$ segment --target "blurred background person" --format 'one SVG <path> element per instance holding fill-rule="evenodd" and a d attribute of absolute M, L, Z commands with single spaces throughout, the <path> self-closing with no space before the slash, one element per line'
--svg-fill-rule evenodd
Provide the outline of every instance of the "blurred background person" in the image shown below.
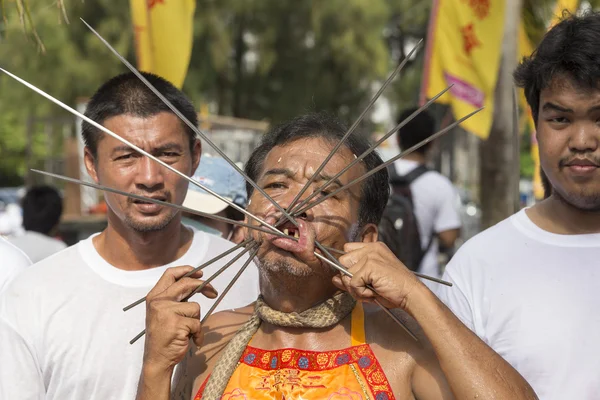
<path fill-rule="evenodd" d="M 56 238 L 57 230 L 63 210 L 62 198 L 57 190 L 50 186 L 43 185 L 31 187 L 27 192 L 21 202 L 21 206 L 23 211 L 23 218 L 22 225 L 24 232 L 7 238 L 11 243 L 18 247 L 35 263 L 45 258 L 66 248 L 67 246 L 63 241 Z"/>
<path fill-rule="evenodd" d="M 434 142 L 430 142 L 395 162 L 391 173 L 395 172 L 399 178 L 404 178 L 408 184 L 414 213 L 420 235 L 421 257 L 417 270 L 421 273 L 440 278 L 442 274 L 438 260 L 439 248 L 452 249 L 459 235 L 462 223 L 456 203 L 457 194 L 455 188 L 450 180 L 438 172 L 427 167 L 429 153 Z M 405 150 L 419 143 L 433 135 L 436 131 L 435 120 L 427 111 L 423 111 L 400 129 L 397 135 L 398 144 L 401 150 Z M 403 121 L 417 109 L 411 108 L 403 111 L 398 118 L 398 122 Z"/>
<path fill-rule="evenodd" d="M 0 294 L 6 285 L 21 271 L 32 264 L 26 254 L 18 248 L 10 243 L 1 236 L 0 237 Z"/>
<path fill-rule="evenodd" d="M 192 178 L 204 186 L 237 205 L 245 209 L 247 205 L 247 196 L 244 178 L 226 161 L 222 158 L 204 154 L 201 158 L 200 164 Z M 220 216 L 239 221 L 244 221 L 244 214 L 203 190 L 194 185 L 189 185 L 187 194 L 183 206 L 206 213 Z M 188 213 L 183 213 L 182 222 L 203 231 L 218 235 L 235 243 L 243 242 L 243 231 L 238 226 Z"/>

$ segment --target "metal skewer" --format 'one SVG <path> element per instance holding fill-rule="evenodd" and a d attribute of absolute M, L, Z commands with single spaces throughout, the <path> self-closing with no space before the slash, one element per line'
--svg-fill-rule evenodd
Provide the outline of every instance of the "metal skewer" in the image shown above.
<path fill-rule="evenodd" d="M 204 140 L 245 179 L 249 183 L 257 190 L 293 223 L 298 226 L 289 213 L 284 209 L 261 188 L 240 168 L 205 134 L 193 124 L 159 91 L 105 39 L 84 20 L 80 19 L 104 45 L 162 101 L 166 105 L 198 136 Z M 329 156 L 330 159 L 335 151 L 354 130 L 362 120 L 368 111 L 393 79 L 402 69 L 413 53 L 419 48 L 422 43 L 422 38 L 385 82 L 353 125 L 348 131 L 338 145 Z M 432 103 L 449 89 L 452 85 L 428 101 L 428 102 L 380 140 L 375 146 L 376 147 L 407 123 L 416 115 Z M 292 203 L 289 208 L 294 205 L 295 200 L 301 196 L 311 182 L 308 182 Z M 367 155 L 365 151 L 359 159 L 354 161 L 354 165 Z M 327 164 L 328 160 L 324 160 L 321 169 Z M 324 187 L 331 183 L 332 179 L 322 186 Z M 427 279 L 435 280 L 435 278 L 424 276 Z M 348 168 L 335 177 L 341 176 Z M 305 198 L 303 205 L 307 202 Z M 321 244 L 316 243 L 318 247 Z"/>
<path fill-rule="evenodd" d="M 424 110 L 428 108 L 431 104 L 449 90 L 454 85 L 451 85 L 439 93 L 422 106 L 402 121 L 394 128 L 387 133 L 368 149 L 342 169 L 341 171 L 337 173 L 311 194 L 304 199 L 293 208 L 290 213 L 294 214 L 295 211 L 300 209 L 316 196 L 324 189 L 356 164 L 360 162 L 386 140 L 393 134 L 400 130 L 404 126 Z"/>
<path fill-rule="evenodd" d="M 48 176 L 68 182 L 90 187 L 99 190 L 118 194 L 146 202 L 152 203 L 172 208 L 209 219 L 225 222 L 229 224 L 240 226 L 270 234 L 277 236 L 289 238 L 293 239 L 293 238 L 278 231 L 274 231 L 250 224 L 220 216 L 206 213 L 180 205 L 166 202 L 156 199 L 127 192 L 101 185 L 85 181 L 35 169 L 31 169 L 32 172 Z"/>
<path fill-rule="evenodd" d="M 191 297 L 202 290 L 213 280 L 217 277 L 223 272 L 251 249 L 247 248 L 237 255 L 220 269 L 214 273 L 214 274 L 201 284 L 188 295 L 180 301 L 183 302 L 188 301 Z M 130 341 L 130 344 L 134 344 L 138 340 L 145 335 L 146 329 L 144 329 Z"/>
<path fill-rule="evenodd" d="M 449 131 L 462 122 L 482 110 L 482 107 L 456 121 L 445 128 L 437 132 L 425 140 L 406 150 L 375 168 L 345 185 L 320 198 L 305 206 L 299 210 L 294 212 L 295 215 L 304 213 L 309 209 L 317 205 L 340 192 L 349 188 L 376 173 L 401 158 L 442 135 Z"/>
<path fill-rule="evenodd" d="M 201 320 L 201 324 L 203 324 L 209 316 L 213 313 L 216 308 L 220 303 L 224 297 L 229 291 L 252 261 L 256 255 L 258 251 L 258 247 L 255 247 L 252 252 L 248 259 L 232 279 L 228 285 L 222 292 L 218 298 L 211 307 Z"/>
<path fill-rule="evenodd" d="M 269 201 L 288 219 L 297 226 L 298 226 L 292 216 L 273 199 L 235 163 L 219 148 L 211 141 L 209 137 L 205 134 L 192 123 L 159 91 L 131 64 L 118 52 L 96 31 L 84 20 L 80 18 L 81 20 L 88 28 L 131 72 L 139 78 L 144 85 L 149 89 L 176 115 L 199 137 L 204 140 L 227 162 L 253 187 Z"/>
<path fill-rule="evenodd" d="M 72 183 L 90 187 L 99 190 L 110 192 L 132 198 L 160 205 L 170 207 L 185 212 L 234 225 L 240 226 L 272 235 L 286 238 L 291 240 L 298 241 L 298 238 L 281 233 L 277 230 L 276 232 L 257 226 L 215 215 L 202 212 L 179 205 L 127 192 L 101 185 L 85 181 L 35 169 L 31 169 L 32 172 L 55 178 Z M 429 280 L 451 286 L 451 283 L 421 274 L 415 273 L 416 275 Z M 346 252 L 332 248 L 320 245 L 319 243 L 320 248 L 343 255 Z M 142 298 L 124 308 L 125 311 L 143 302 L 146 298 Z M 241 245 L 239 245 L 218 256 L 213 260 L 216 261 L 225 256 Z"/>
<path fill-rule="evenodd" d="M 33 85 L 13 74 L 1 68 L 1 71 L 59 106 L 85 121 L 119 141 L 125 144 L 138 152 L 163 166 L 189 182 L 211 194 L 220 200 L 263 225 L 268 227 L 274 231 L 277 231 L 277 229 L 259 218 L 250 213 L 243 208 L 221 196 L 193 179 L 157 158 L 120 136 L 72 108 Z"/>
<path fill-rule="evenodd" d="M 288 209 L 292 209 L 300 198 L 308 188 L 319 176 L 321 172 L 345 141 L 354 131 L 361 121 L 393 79 L 403 68 L 415 51 L 419 48 L 423 41 L 423 39 L 421 39 L 387 79 L 357 119 L 344 135 L 317 169 L 301 190 L 294 198 L 288 207 Z"/>
<path fill-rule="evenodd" d="M 408 335 L 416 341 L 418 341 L 417 337 L 413 334 L 411 330 L 394 314 L 377 299 L 374 299 L 374 302 L 389 316 L 400 326 L 405 330 Z M 321 255 L 317 255 L 318 258 L 332 266 L 336 269 L 343 274 L 353 278 L 353 274 L 346 269 L 334 258 L 331 260 Z M 377 294 L 377 291 L 370 285 L 366 285 L 367 288 L 373 291 L 373 293 Z"/>
<path fill-rule="evenodd" d="M 198 271 L 203 269 L 217 261 L 223 258 L 237 250 L 249 244 L 255 240 L 249 239 L 235 246 L 220 254 L 208 261 L 195 268 L 191 271 L 182 277 L 188 277 Z M 123 308 L 123 311 L 127 311 L 132 308 L 146 301 L 146 295 L 144 297 L 138 300 Z"/>

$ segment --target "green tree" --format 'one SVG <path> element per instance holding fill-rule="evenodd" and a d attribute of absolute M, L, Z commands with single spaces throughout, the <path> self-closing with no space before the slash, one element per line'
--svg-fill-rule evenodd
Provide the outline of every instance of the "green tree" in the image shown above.
<path fill-rule="evenodd" d="M 45 51 L 41 53 L 28 34 L 23 34 L 19 21 L 19 9 L 6 7 L 0 56 L 2 67 L 19 76 L 71 106 L 75 106 L 78 98 L 89 96 L 105 80 L 124 69 L 114 57 L 108 55 L 103 45 L 90 34 L 78 18 L 82 17 L 90 23 L 122 53 L 132 56 L 132 40 L 131 29 L 122 29 L 129 24 L 126 2 L 115 2 L 108 0 L 101 0 L 93 2 L 74 2 L 68 11 L 73 20 L 77 19 L 77 23 L 58 23 L 55 7 L 36 7 L 31 14 L 38 34 L 43 39 Z M 61 109 L 4 74 L 0 74 L 0 170 L 1 179 L 13 183 L 16 175 L 23 176 L 26 156 L 29 152 L 33 158 L 41 161 L 62 150 L 59 144 L 49 149 L 47 133 L 42 124 L 31 124 L 31 147 L 27 148 L 28 122 L 38 118 L 73 118 Z"/>

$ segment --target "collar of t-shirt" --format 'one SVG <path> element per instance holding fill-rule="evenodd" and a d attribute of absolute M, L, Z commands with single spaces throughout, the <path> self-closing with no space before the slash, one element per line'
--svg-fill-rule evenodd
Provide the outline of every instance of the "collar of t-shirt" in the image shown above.
<path fill-rule="evenodd" d="M 511 217 L 512 224 L 521 232 L 525 235 L 537 241 L 556 246 L 571 247 L 598 247 L 600 244 L 600 233 L 571 235 L 557 234 L 546 231 L 536 225 L 529 217 L 526 212 L 527 209 L 522 209 Z"/>
<path fill-rule="evenodd" d="M 162 275 L 167 268 L 175 266 L 186 265 L 197 266 L 198 262 L 204 259 L 209 247 L 210 235 L 193 228 L 191 228 L 194 233 L 192 244 L 185 254 L 178 259 L 168 264 L 161 266 L 139 271 L 128 271 L 117 268 L 106 261 L 97 251 L 92 241 L 99 233 L 93 235 L 77 244 L 79 253 L 88 266 L 97 274 L 107 281 L 118 285 L 130 287 L 144 287 L 153 286 Z"/>

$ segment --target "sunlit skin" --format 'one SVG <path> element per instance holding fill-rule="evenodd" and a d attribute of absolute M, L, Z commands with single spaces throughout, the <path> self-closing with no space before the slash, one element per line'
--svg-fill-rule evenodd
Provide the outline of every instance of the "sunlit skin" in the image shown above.
<path fill-rule="evenodd" d="M 258 259 L 261 295 L 271 308 L 288 313 L 305 311 L 343 289 L 362 302 L 372 301 L 374 294 L 366 285 L 372 285 L 379 295 L 378 300 L 393 309 L 420 339 L 415 342 L 379 308 L 365 304 L 365 325 L 366 337 L 397 399 L 445 400 L 474 398 L 489 399 L 534 399 L 533 393 L 518 373 L 464 326 L 382 243 L 377 243 L 377 227 L 371 223 L 358 227 L 358 213 L 361 187 L 357 185 L 336 198 L 331 198 L 298 217 L 300 240 L 281 239 L 253 231 L 249 234 L 261 244 Z M 199 388 L 212 372 L 226 344 L 253 313 L 253 305 L 230 311 L 213 314 L 200 326 L 198 304 L 178 302 L 197 285 L 197 281 L 180 279 L 192 267 L 175 267 L 167 270 L 147 297 L 146 339 L 144 360 L 137 400 L 167 400 L 171 395 L 171 382 L 178 382 L 174 390 L 176 397 L 193 399 Z M 330 152 L 333 145 L 321 139 L 311 138 L 297 140 L 272 149 L 264 161 L 257 183 L 285 209 Z M 329 328 L 280 327 L 263 320 L 249 344 L 267 351 L 286 348 L 319 351 L 344 349 L 350 346 L 350 315 Z M 351 279 L 341 278 L 338 272 L 313 256 L 315 238 L 323 245 L 343 250 L 347 253 L 338 260 L 355 276 Z M 274 224 L 280 219 L 280 212 L 259 193 L 252 193 L 248 210 Z M 322 172 L 331 177 L 355 158 L 343 145 Z M 363 165 L 357 165 L 340 177 L 340 181 L 327 189 L 332 190 L 366 173 Z M 190 336 L 198 348 L 194 356 L 184 359 L 184 375 L 172 377 L 173 370 L 189 352 Z M 306 191 L 306 197 L 322 184 L 324 177 Z M 292 229 L 293 225 L 287 222 L 281 229 Z"/>
<path fill-rule="evenodd" d="M 168 241 L 164 240 L 160 254 L 154 255 L 146 249 L 133 257 L 140 264 L 125 265 L 123 269 L 135 269 L 162 264 L 176 258 L 187 250 L 182 244 L 191 241 L 191 233 L 180 224 L 181 214 L 172 208 L 142 202 L 112 193 L 104 193 L 105 199 L 108 206 L 107 216 L 109 221 L 108 229 L 95 238 L 95 245 L 104 257 L 115 265 L 123 264 L 122 259 L 112 255 L 111 247 L 104 243 L 108 236 L 123 244 L 139 243 L 141 247 L 151 241 L 160 241 L 159 237 L 177 239 Z M 111 136 L 103 134 L 98 142 L 96 158 L 87 147 L 84 158 L 88 172 L 95 182 L 113 188 L 178 204 L 182 203 L 187 192 L 188 184 L 186 180 L 150 159 L 138 153 Z M 199 141 L 190 149 L 189 138 L 177 116 L 171 113 L 162 112 L 153 116 L 143 118 L 125 114 L 110 118 L 103 122 L 105 127 L 176 169 L 189 176 L 198 166 L 201 147 Z M 102 247 L 106 248 L 102 254 Z"/>
<path fill-rule="evenodd" d="M 262 293 L 268 297 L 269 288 L 273 286 L 282 287 L 283 281 L 298 282 L 297 278 L 311 275 L 316 279 L 331 279 L 337 272 L 314 255 L 315 248 L 314 243 L 315 239 L 325 246 L 343 250 L 344 244 L 350 241 L 355 234 L 372 236 L 372 240 L 376 240 L 376 228 L 372 225 L 364 226 L 359 233 L 358 222 L 358 213 L 361 185 L 356 185 L 350 189 L 344 191 L 312 208 L 295 220 L 301 225 L 299 229 L 289 222 L 281 225 L 279 229 L 298 230 L 299 240 L 282 239 L 256 231 L 249 233 L 262 244 L 258 254 L 260 264 Z M 332 149 L 334 145 L 322 139 L 299 139 L 298 140 L 272 149 L 264 160 L 262 171 L 256 183 L 282 207 L 286 209 Z M 310 189 L 305 192 L 304 196 L 308 196 L 322 185 L 327 178 L 333 176 L 354 159 L 354 155 L 347 147 L 342 147 L 321 172 L 322 177 L 315 180 Z M 251 196 L 248 211 L 272 224 L 279 220 L 281 213 L 256 190 Z M 362 165 L 357 164 L 326 188 L 325 195 L 367 172 Z M 273 280 L 277 281 L 280 285 L 273 285 Z M 331 291 L 336 290 L 332 284 Z"/>
<path fill-rule="evenodd" d="M 573 85 L 570 79 L 559 74 L 540 94 L 540 107 L 537 126 L 537 136 L 539 144 L 541 165 L 553 188 L 552 196 L 533 208 L 528 212 L 531 218 L 541 227 L 552 232 L 562 234 L 587 233 L 598 232 L 600 225 L 600 90 L 583 90 Z"/>

